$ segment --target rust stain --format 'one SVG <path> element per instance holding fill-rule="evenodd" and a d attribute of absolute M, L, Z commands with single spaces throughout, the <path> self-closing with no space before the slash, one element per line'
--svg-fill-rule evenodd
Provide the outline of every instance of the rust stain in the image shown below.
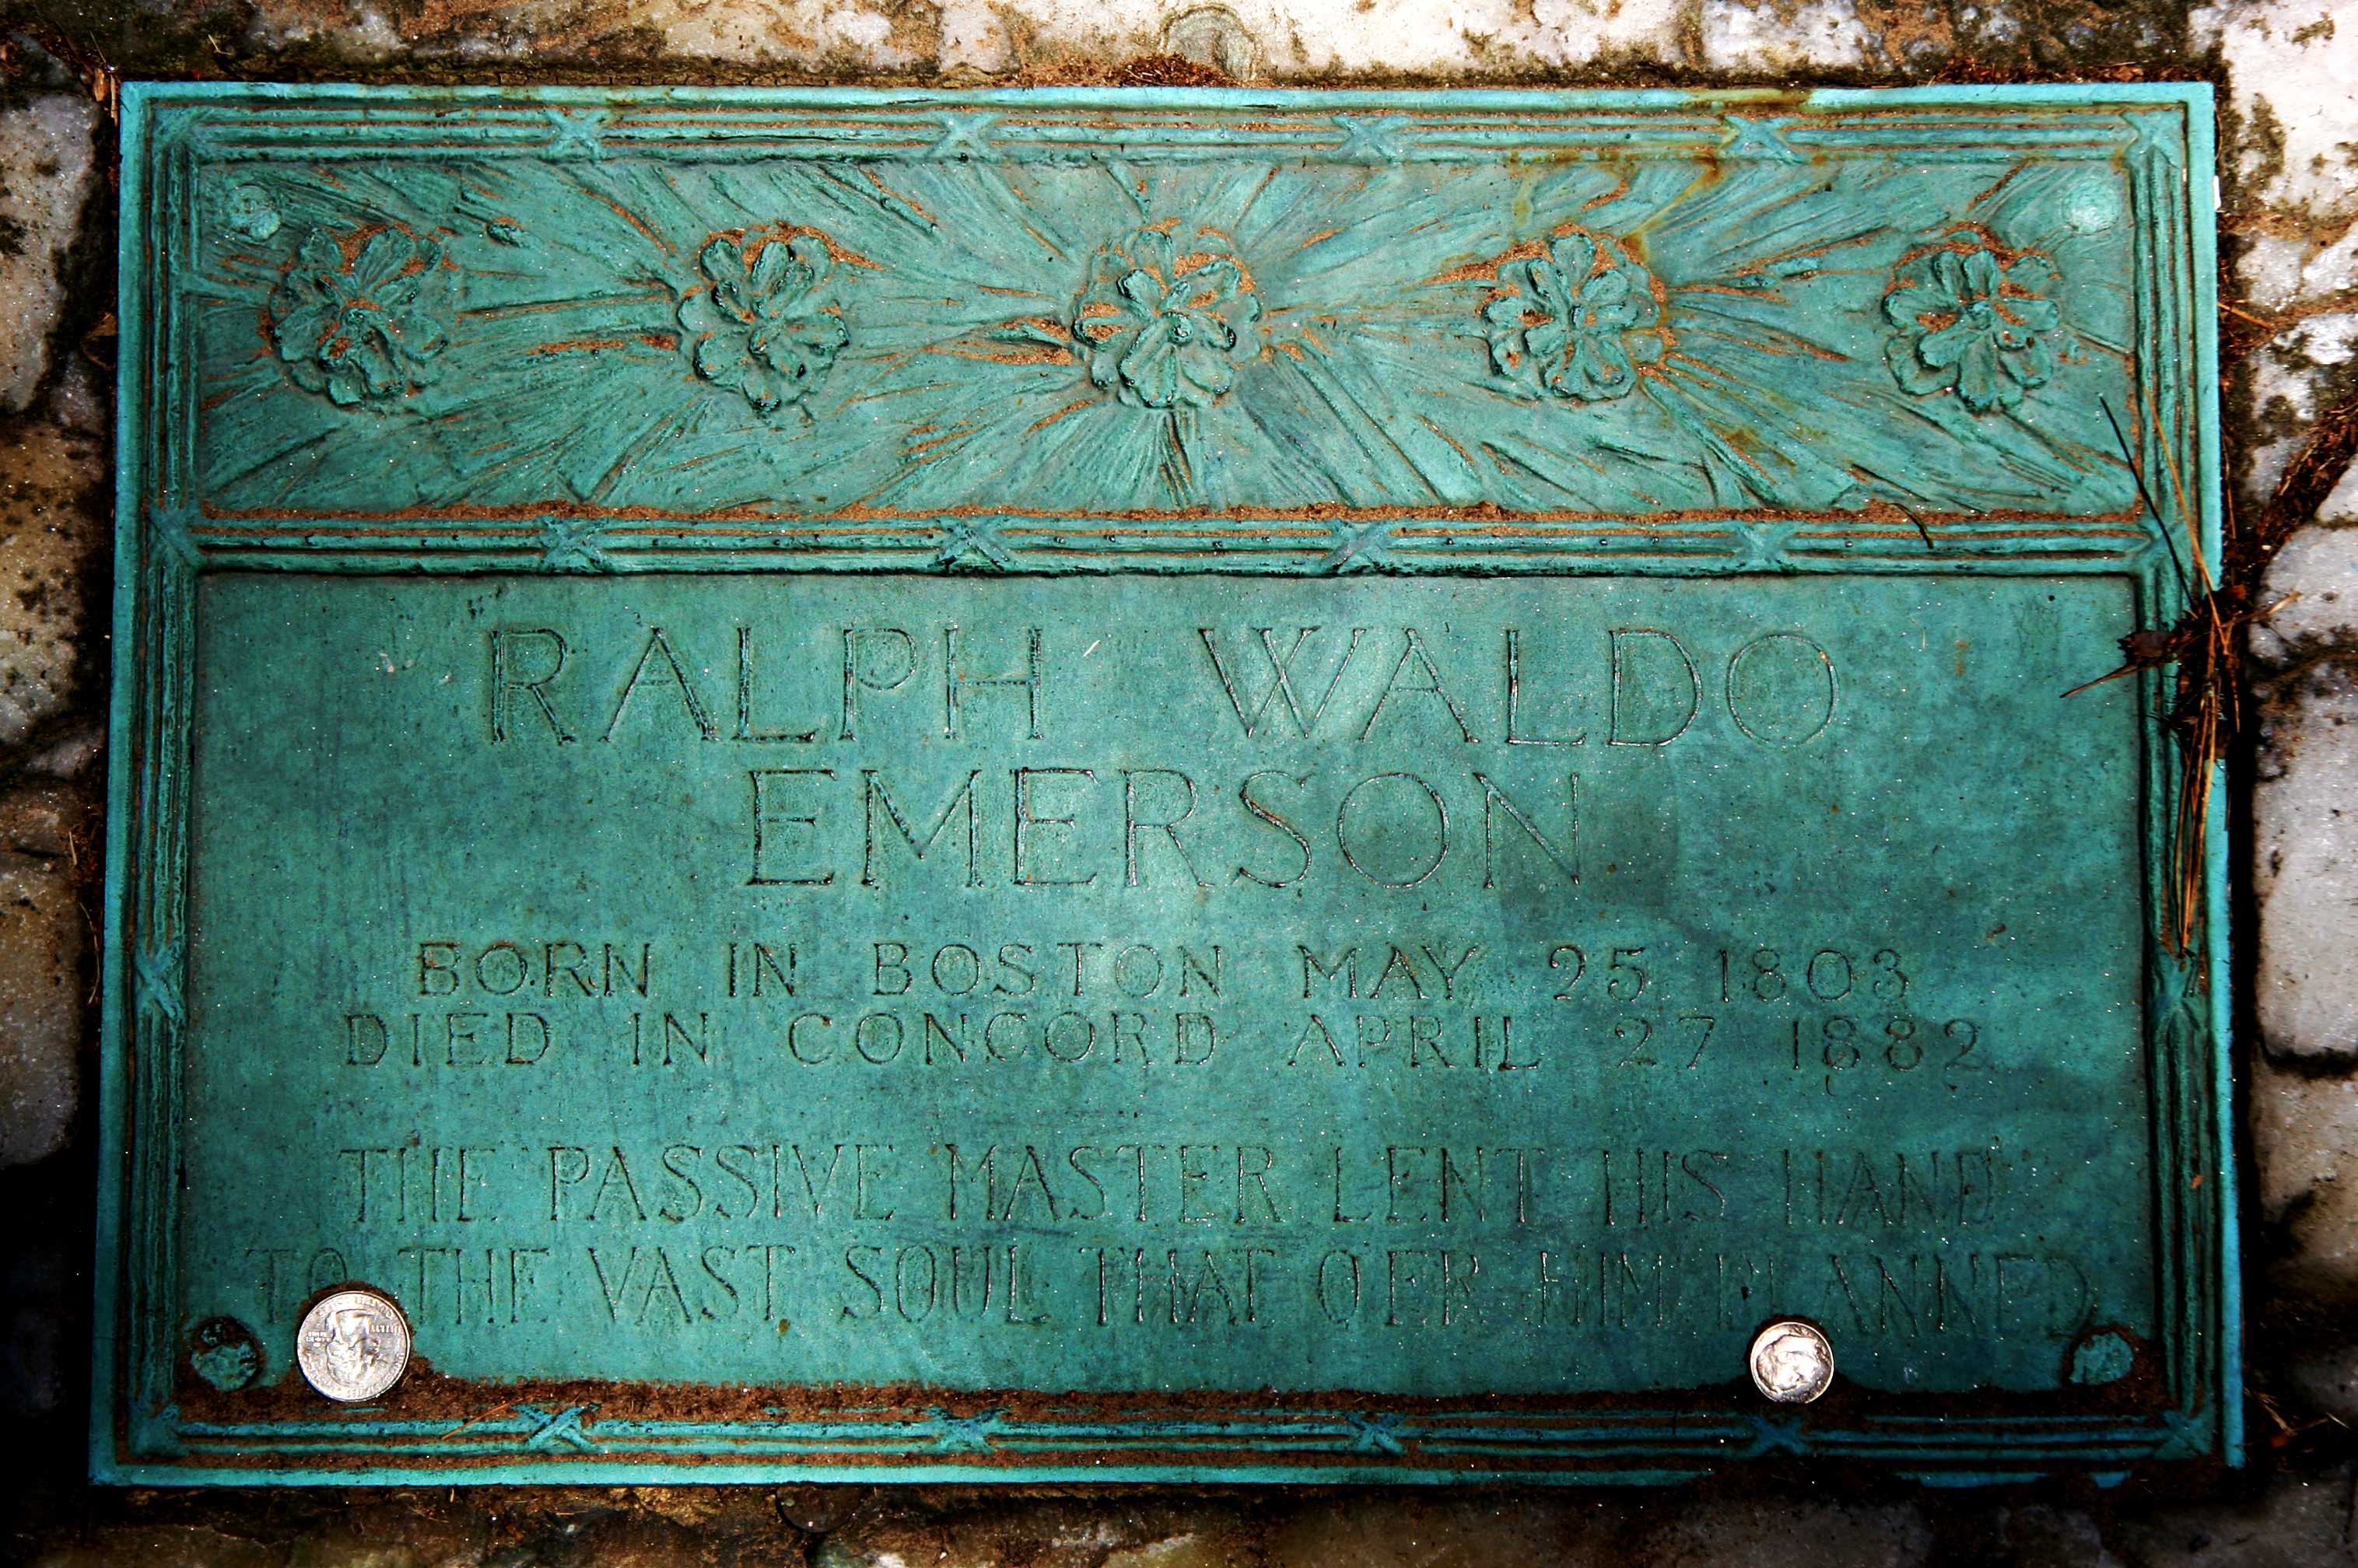
<path fill-rule="evenodd" d="M 1631 179 L 1626 169 L 1616 168 L 1617 182 L 1613 189 L 1591 199 L 1583 204 L 1580 210 L 1584 211 L 1592 211 L 1617 200 L 1628 193 L 1631 187 Z"/>
<path fill-rule="evenodd" d="M 1758 337 L 1746 337 L 1734 333 L 1704 328 L 1690 329 L 1695 336 L 1712 336 L 1740 343 L 1760 353 L 1779 357 L 1804 356 L 1838 363 L 1851 363 L 1850 357 L 1788 333 L 1767 330 Z"/>
<path fill-rule="evenodd" d="M 1111 539 L 1128 537 L 1211 538 L 1303 538 L 1325 542 L 1332 538 L 1332 531 L 1325 528 L 1273 527 L 1252 529 L 1207 529 L 1079 527 L 1026 527 L 1011 526 L 998 530 L 1003 537 L 1074 537 Z"/>
<path fill-rule="evenodd" d="M 912 457 L 926 454 L 937 454 L 939 449 L 962 439 L 971 432 L 961 427 L 921 442 L 911 442 L 904 449 Z"/>
<path fill-rule="evenodd" d="M 1443 272 L 1427 280 L 1429 284 L 1438 285 L 1471 281 L 1497 282 L 1498 268 L 1513 261 L 1538 259 L 1547 254 L 1548 244 L 1545 240 L 1534 239 L 1520 243 L 1484 261 L 1470 264 Z"/>
<path fill-rule="evenodd" d="M 879 191 L 914 212 L 929 225 L 938 226 L 937 222 L 932 214 L 904 195 L 890 187 L 867 164 L 858 166 L 860 171 Z"/>
<path fill-rule="evenodd" d="M 327 534 L 337 522 L 372 524 L 389 534 L 454 532 L 445 523 L 546 522 L 557 518 L 611 522 L 621 528 L 683 524 L 699 534 L 723 532 L 706 524 L 731 522 L 908 522 L 944 517 L 1041 521 L 1039 512 L 1016 505 L 967 505 L 911 511 L 856 503 L 815 515 L 749 505 L 699 512 L 650 508 L 619 509 L 554 500 L 532 503 L 462 504 L 409 511 L 315 510 L 278 507 L 224 511 L 207 502 L 198 533 L 238 533 L 237 524 L 285 523 L 299 526 L 243 529 L 254 535 Z M 1597 525 L 1628 525 L 1639 533 L 1699 523 L 1790 522 L 1856 525 L 1861 520 L 1882 521 L 1867 509 L 1808 511 L 1748 508 L 1665 510 L 1633 523 L 1628 514 L 1567 508 L 1510 513 L 1496 505 L 1356 507 L 1327 503 L 1292 507 L 1120 509 L 1088 514 L 1089 521 L 1164 524 L 1190 519 L 1272 523 L 1318 521 L 1345 524 L 1395 521 L 1438 524 L 1455 522 L 1497 523 L 1538 527 L 1568 524 L 1577 533 Z M 1919 512 L 1926 523 L 1981 536 L 1998 536 L 1992 524 L 2024 524 L 2019 536 L 2142 538 L 2134 511 L 2072 515 L 2024 509 L 1992 509 L 1970 513 Z"/>
<path fill-rule="evenodd" d="M 806 236 L 818 240 L 835 263 L 882 272 L 882 265 L 839 242 L 825 231 L 806 224 L 782 222 L 765 225 L 747 225 L 712 232 L 704 242 L 705 246 L 723 238 L 741 246 L 743 257 L 749 265 L 767 245 Z"/>
<path fill-rule="evenodd" d="M 613 349 L 625 349 L 631 346 L 633 339 L 588 339 L 561 341 L 535 345 L 526 351 L 530 355 L 543 355 L 576 351 L 587 351 Z"/>
<path fill-rule="evenodd" d="M 581 188 L 595 200 L 607 206 L 666 255 L 677 255 L 676 249 L 649 224 L 619 200 L 604 192 L 586 186 Z"/>
<path fill-rule="evenodd" d="M 477 307 L 457 312 L 461 319 L 497 319 L 510 317 L 595 308 L 618 302 L 671 297 L 669 290 L 651 287 L 639 292 L 568 299 L 526 302 L 496 306 Z"/>
<path fill-rule="evenodd" d="M 924 348 L 923 352 L 1008 365 L 1072 365 L 1077 362 L 1072 351 L 1042 342 L 1027 345 L 988 346 L 968 341 L 931 345 Z"/>
<path fill-rule="evenodd" d="M 525 1402 L 544 1410 L 575 1411 L 595 1452 L 534 1451 L 550 1464 L 603 1464 L 644 1454 L 723 1469 L 742 1458 L 681 1454 L 661 1437 L 624 1437 L 614 1423 L 719 1421 L 762 1426 L 820 1420 L 844 1429 L 845 1445 L 810 1463 L 905 1465 L 905 1451 L 860 1452 L 855 1445 L 867 1432 L 902 1450 L 912 1432 L 938 1431 L 941 1421 L 990 1417 L 1031 1427 L 1022 1450 L 927 1454 L 927 1462 L 971 1465 L 977 1473 L 1038 1464 L 1042 1450 L 1056 1451 L 1058 1429 L 1071 1430 L 1073 1451 L 1085 1452 L 1105 1423 L 1192 1426 L 1227 1415 L 1329 1428 L 1336 1411 L 1381 1412 L 1466 1423 L 1577 1422 L 1586 1412 L 1618 1411 L 1670 1428 L 1700 1413 L 1724 1411 L 1751 1391 L 1725 1386 L 1622 1393 L 1432 1396 L 1377 1395 L 1357 1390 L 1057 1391 L 1019 1389 L 957 1390 L 906 1384 L 728 1385 L 544 1379 L 480 1381 L 444 1375 L 421 1357 L 381 1403 L 381 1420 L 445 1427 L 421 1438 L 391 1438 L 353 1454 L 307 1453 L 287 1462 L 311 1467 L 360 1469 L 384 1463 L 389 1449 L 406 1465 L 462 1471 L 507 1462 L 509 1448 L 438 1453 L 438 1445 L 467 1435 L 471 1445 L 484 1443 L 483 1426 Z M 1975 1418 L 2151 1413 L 2169 1403 L 2163 1374 L 2146 1343 L 2132 1336 L 2133 1374 L 2113 1384 L 2020 1391 L 1985 1388 L 1929 1394 L 1878 1390 L 1839 1381 L 1815 1411 L 1842 1426 L 1885 1417 Z M 174 1395 L 184 1421 L 227 1424 L 267 1423 L 298 1442 L 306 1429 L 343 1422 L 350 1412 L 318 1398 L 291 1368 L 270 1384 L 226 1393 L 209 1387 L 183 1364 Z M 1211 1447 L 1193 1434 L 1187 1447 L 1166 1450 L 1145 1441 L 1132 1453 L 1184 1466 L 1231 1464 L 1244 1453 L 1257 1465 L 1297 1465 L 1307 1476 L 1365 1462 L 1346 1448 L 1303 1453 L 1238 1441 Z M 1431 1451 L 1413 1436 L 1395 1462 L 1442 1471 L 1469 1466 L 1562 1468 L 1561 1455 L 1472 1455 Z M 252 1465 L 254 1455 L 228 1444 L 214 1456 L 201 1442 L 176 1463 L 199 1470 L 212 1463 Z M 520 1452 L 525 1437 L 504 1433 Z"/>
<path fill-rule="evenodd" d="M 1418 421 L 1436 437 L 1451 447 L 1468 466 L 1478 470 L 1479 465 L 1475 458 L 1454 438 L 1430 418 L 1420 414 Z"/>
<path fill-rule="evenodd" d="M 1083 408 L 1092 406 L 1098 399 L 1084 397 L 1074 401 L 1038 420 L 1026 428 L 1025 435 L 1033 434 Z M 1072 356 L 1067 352 L 1063 354 L 1062 362 L 1073 362 Z"/>

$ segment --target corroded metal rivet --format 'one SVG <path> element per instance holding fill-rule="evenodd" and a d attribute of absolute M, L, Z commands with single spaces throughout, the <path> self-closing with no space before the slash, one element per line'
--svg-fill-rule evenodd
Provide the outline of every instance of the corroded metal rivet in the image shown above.
<path fill-rule="evenodd" d="M 1766 1325 L 1754 1339 L 1747 1360 L 1754 1383 L 1765 1397 L 1778 1402 L 1804 1403 L 1815 1400 L 1828 1390 L 1834 1371 L 1834 1359 L 1829 1340 L 1816 1326 L 1800 1320 L 1781 1320 Z"/>
<path fill-rule="evenodd" d="M 406 1368 L 411 1354 L 411 1332 L 403 1313 L 392 1297 L 371 1289 L 341 1289 L 320 1299 L 305 1314 L 297 1336 L 297 1360 L 305 1378 L 319 1393 L 341 1403 L 373 1400 L 393 1387 Z"/>
<path fill-rule="evenodd" d="M 280 230 L 283 221 L 268 192 L 258 185 L 242 184 L 229 191 L 223 203 L 225 223 L 234 232 L 257 241 L 268 240 Z"/>
<path fill-rule="evenodd" d="M 264 1357 L 259 1342 L 247 1325 L 233 1317 L 219 1316 L 200 1323 L 189 1336 L 189 1365 L 200 1379 L 221 1392 L 233 1392 L 252 1385 L 263 1371 Z"/>
<path fill-rule="evenodd" d="M 2128 1376 L 2135 1364 L 2135 1349 L 2121 1333 L 2105 1328 L 2087 1334 L 2074 1348 L 2070 1371 L 2070 1381 L 2085 1385 L 2100 1385 L 2115 1382 Z"/>

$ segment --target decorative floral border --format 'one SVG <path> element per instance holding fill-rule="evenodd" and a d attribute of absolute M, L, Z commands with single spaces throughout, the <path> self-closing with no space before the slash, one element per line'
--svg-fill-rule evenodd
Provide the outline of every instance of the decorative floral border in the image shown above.
<path fill-rule="evenodd" d="M 1520 166 L 1510 138 L 1545 144 L 1554 124 L 1482 124 L 1483 157 L 1428 165 L 1437 127 L 1403 114 L 1274 116 L 1185 161 L 1026 147 L 1014 114 L 915 112 L 860 121 L 861 136 L 932 124 L 939 145 L 880 146 L 876 162 L 796 157 L 728 167 L 681 161 L 622 113 L 550 108 L 546 144 L 398 161 L 364 184 L 343 179 L 310 129 L 255 158 L 191 163 L 197 240 L 226 302 L 254 297 L 271 354 L 256 362 L 230 314 L 200 324 L 189 471 L 209 518 L 462 518 L 487 506 L 623 519 L 915 517 L 1029 507 L 1081 517 L 1479 508 L 1513 517 L 1675 518 L 1704 512 L 1884 519 L 1917 531 L 1987 517 L 2080 524 L 2135 517 L 2136 484 L 2101 410 L 2133 411 L 2137 376 L 2127 176 L 2111 157 L 2140 135 L 2129 116 L 2061 115 L 2090 146 L 2009 145 L 1986 124 L 1930 162 L 1876 146 L 1873 124 L 1714 115 L 1708 143 Z M 1289 161 L 1268 144 L 1302 128 L 1338 128 L 1343 145 Z"/>

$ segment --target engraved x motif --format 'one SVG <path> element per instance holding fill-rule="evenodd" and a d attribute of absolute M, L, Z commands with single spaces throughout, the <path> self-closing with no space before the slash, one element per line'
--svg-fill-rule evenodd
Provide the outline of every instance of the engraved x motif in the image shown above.
<path fill-rule="evenodd" d="M 185 1023 L 185 1013 L 180 993 L 180 950 L 177 942 L 162 949 L 138 954 L 135 967 L 140 1002 L 154 1009 L 177 1028 Z"/>
<path fill-rule="evenodd" d="M 1782 129 L 1794 122 L 1795 116 L 1756 117 L 1730 114 L 1723 117 L 1730 131 L 1729 138 L 1722 144 L 1721 157 L 1756 158 L 1784 162 L 1805 162 L 1807 157 L 1786 140 Z"/>
<path fill-rule="evenodd" d="M 1755 1415 L 1748 1418 L 1755 1434 L 1752 1442 L 1740 1457 L 1754 1458 L 1779 1452 L 1805 1455 L 1809 1451 L 1809 1444 L 1803 1433 L 1804 1418 Z"/>
<path fill-rule="evenodd" d="M 2180 164 L 2183 157 L 2180 140 L 2181 121 L 2178 111 L 2139 111 L 2125 114 L 2122 116 L 2136 135 L 2137 151 L 2156 153 L 2173 166 Z"/>
<path fill-rule="evenodd" d="M 149 514 L 150 525 L 149 535 L 158 554 L 185 566 L 202 565 L 201 553 L 191 526 L 200 520 L 201 514 L 190 507 L 158 511 Z"/>
<path fill-rule="evenodd" d="M 542 156 L 551 158 L 587 157 L 594 160 L 602 157 L 603 146 L 600 134 L 605 124 L 605 114 L 597 111 L 577 111 L 552 107 L 545 111 L 554 131 L 553 138 L 542 150 Z"/>
<path fill-rule="evenodd" d="M 992 1437 L 1003 1429 L 1000 1419 L 1004 1413 L 1003 1409 L 997 1409 L 965 1417 L 955 1416 L 937 1407 L 928 1410 L 928 1424 L 936 1433 L 935 1448 L 939 1453 L 989 1453 L 993 1451 Z"/>
<path fill-rule="evenodd" d="M 1747 570 L 1777 569 L 1784 566 L 1784 552 L 1798 525 L 1795 522 L 1740 522 L 1735 524 L 1739 535 L 1737 569 Z"/>
<path fill-rule="evenodd" d="M 1000 156 L 995 148 L 982 138 L 982 133 L 998 121 L 999 115 L 984 113 L 953 113 L 938 115 L 945 133 L 930 150 L 928 156 L 936 158 L 960 157 L 994 160 Z"/>
<path fill-rule="evenodd" d="M 1407 1418 L 1403 1412 L 1384 1412 L 1374 1414 L 1348 1411 L 1346 1418 L 1351 1429 L 1350 1453 L 1406 1454 L 1401 1430 Z"/>
<path fill-rule="evenodd" d="M 1366 525 L 1333 548 L 1320 562 L 1320 571 L 1338 574 L 1353 565 L 1355 558 L 1362 552 L 1379 545 L 1395 524 L 1394 520 L 1383 520 Z M 1371 560 L 1358 564 L 1371 567 L 1375 563 Z"/>
<path fill-rule="evenodd" d="M 598 1445 L 582 1428 L 582 1417 L 595 1406 L 572 1406 L 552 1413 L 536 1406 L 518 1405 L 515 1412 L 533 1424 L 524 1444 L 528 1448 L 552 1449 L 562 1444 L 581 1452 L 598 1452 Z"/>
<path fill-rule="evenodd" d="M 2152 1454 L 2157 1460 L 2192 1457 L 2209 1453 L 2211 1449 L 2210 1432 L 2206 1422 L 2176 1410 L 2165 1410 L 2161 1415 L 2169 1435 Z"/>
<path fill-rule="evenodd" d="M 1016 563 L 1011 553 L 985 529 L 959 517 L 945 520 L 946 539 L 933 564 L 937 570 L 993 568 L 999 570 L 1013 570 Z"/>
<path fill-rule="evenodd" d="M 1333 116 L 1335 124 L 1346 138 L 1334 154 L 1338 160 L 1372 163 L 1400 161 L 1404 154 L 1390 139 L 1392 126 L 1390 119 L 1345 114 Z"/>
<path fill-rule="evenodd" d="M 601 547 L 600 524 L 589 520 L 559 520 L 549 521 L 536 542 L 543 552 L 539 566 L 543 571 L 601 572 L 613 570 L 612 564 Z"/>

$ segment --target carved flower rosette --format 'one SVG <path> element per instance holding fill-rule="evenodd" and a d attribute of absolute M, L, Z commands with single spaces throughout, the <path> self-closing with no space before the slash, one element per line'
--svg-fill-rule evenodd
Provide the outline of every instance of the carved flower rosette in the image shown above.
<path fill-rule="evenodd" d="M 1897 330 L 1887 345 L 1886 360 L 1901 388 L 1920 397 L 1951 391 L 1975 414 L 2019 407 L 2027 393 L 2049 383 L 2057 355 L 2073 346 L 2052 295 L 2059 280 L 2051 261 L 2036 252 L 2008 255 L 1986 243 L 1942 247 L 1902 263 L 1882 301 L 1885 317 Z"/>
<path fill-rule="evenodd" d="M 1498 265 L 1497 291 L 1481 308 L 1494 372 L 1525 394 L 1585 403 L 1620 398 L 1637 390 L 1643 365 L 1660 359 L 1666 346 L 1660 297 L 1654 277 L 1612 237 L 1574 229 L 1557 236 L 1536 256 L 1519 256 Z"/>
<path fill-rule="evenodd" d="M 295 384 L 344 406 L 391 405 L 435 381 L 451 320 L 451 275 L 438 240 L 389 227 L 341 242 L 324 231 L 311 230 L 267 300 L 272 345 Z"/>
<path fill-rule="evenodd" d="M 1206 228 L 1182 241 L 1166 225 L 1142 229 L 1101 248 L 1091 259 L 1087 279 L 1075 305 L 1069 330 L 1095 386 L 1110 391 L 1125 405 L 1160 410 L 1207 407 L 1232 389 L 1238 366 L 1262 351 L 1262 304 L 1251 278 L 1226 235 Z"/>
<path fill-rule="evenodd" d="M 1493 504 L 1513 514 L 1849 510 L 1879 498 L 1946 514 L 2047 506 L 2073 514 L 2117 510 L 2121 475 L 2085 452 L 2111 445 L 2095 396 L 2124 386 L 2143 286 L 2125 258 L 2127 176 L 2077 160 L 1987 191 L 1949 163 L 1873 157 L 1842 177 L 1764 156 L 1620 165 L 1470 157 L 1444 181 L 1416 159 L 1357 167 L 1192 143 L 1186 157 L 979 156 L 875 168 L 852 199 L 803 157 L 721 160 L 679 148 L 680 174 L 611 186 L 592 160 L 503 159 L 471 183 L 402 164 L 420 180 L 342 189 L 297 162 L 223 166 L 189 188 L 227 308 L 208 316 L 206 417 L 227 432 L 206 480 L 225 506 L 277 507 L 290 484 L 334 488 L 340 511 L 380 503 L 357 476 L 393 475 L 383 493 L 423 505 L 486 490 L 524 512 L 771 508 L 814 514 L 859 503 L 935 517 L 1013 504 L 1060 514 Z M 231 452 L 326 425 L 339 436 L 281 462 Z"/>
<path fill-rule="evenodd" d="M 705 244 L 698 262 L 707 286 L 687 293 L 676 310 L 696 375 L 711 384 L 738 392 L 764 416 L 801 404 L 815 391 L 850 339 L 830 287 L 835 261 L 824 240 L 810 232 L 773 230 L 715 236 Z"/>

